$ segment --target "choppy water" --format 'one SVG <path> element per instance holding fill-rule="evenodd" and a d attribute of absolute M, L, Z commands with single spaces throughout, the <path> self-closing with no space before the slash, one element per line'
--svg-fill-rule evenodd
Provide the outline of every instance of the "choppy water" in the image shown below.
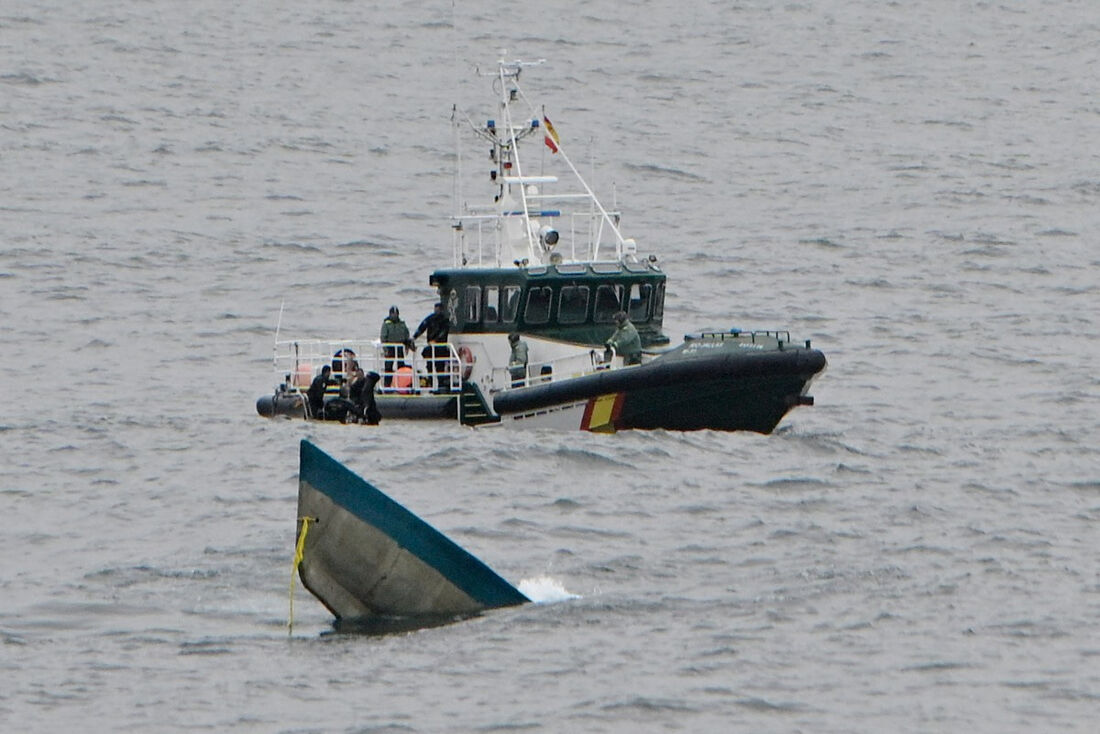
<path fill-rule="evenodd" d="M 6 380 L 0 430 L 4 562 L 0 567 L 0 725 L 4 731 L 974 731 L 1093 731 L 1100 699 L 1100 377 L 1100 81 L 1100 15 L 1092 2 L 571 2 L 471 9 L 440 2 L 41 2 L 0 8 L 0 368 Z M 612 436 L 496 432 L 390 422 L 378 430 L 257 419 L 252 403 L 272 386 L 269 352 L 281 303 L 284 331 L 306 335 L 373 335 L 391 301 L 414 317 L 432 302 L 426 273 L 449 254 L 451 102 L 482 116 L 489 101 L 471 69 L 492 66 L 500 50 L 551 63 L 527 76 L 577 157 L 598 154 L 602 192 L 614 182 L 629 234 L 660 254 L 671 278 L 666 323 L 673 337 L 705 325 L 788 329 L 826 351 L 831 368 L 815 387 L 817 406 L 795 410 L 774 435 L 637 433 Z M 330 635 L 328 612 L 299 588 L 293 640 L 286 629 L 295 507 L 297 442 L 303 435 L 348 464 L 514 581 L 567 590 L 580 598 L 497 612 L 463 624 L 384 638 Z"/>

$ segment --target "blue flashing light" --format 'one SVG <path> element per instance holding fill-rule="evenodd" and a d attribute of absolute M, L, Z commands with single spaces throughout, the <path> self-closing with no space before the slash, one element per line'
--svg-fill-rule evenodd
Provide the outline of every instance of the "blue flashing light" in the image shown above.
<path fill-rule="evenodd" d="M 491 129 L 495 129 L 495 120 L 489 119 L 487 122 L 487 128 Z"/>
<path fill-rule="evenodd" d="M 533 118 L 531 121 L 531 128 L 538 128 L 539 126 L 539 122 L 537 118 Z"/>
<path fill-rule="evenodd" d="M 533 217 L 561 217 L 561 210 L 531 210 L 526 213 Z M 502 212 L 503 216 L 523 216 L 526 212 L 520 210 Z"/>

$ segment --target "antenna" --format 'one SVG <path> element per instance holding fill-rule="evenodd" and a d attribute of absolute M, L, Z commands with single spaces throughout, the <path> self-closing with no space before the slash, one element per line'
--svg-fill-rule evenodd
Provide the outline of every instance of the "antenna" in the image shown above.
<path fill-rule="evenodd" d="M 285 299 L 283 299 L 280 306 L 275 335 L 273 350 L 273 361 L 277 368 L 278 356 L 278 344 L 281 325 L 285 304 Z"/>

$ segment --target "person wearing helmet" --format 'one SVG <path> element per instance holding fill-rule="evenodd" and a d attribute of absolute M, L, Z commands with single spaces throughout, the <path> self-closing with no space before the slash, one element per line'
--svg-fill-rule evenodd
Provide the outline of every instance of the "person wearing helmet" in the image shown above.
<path fill-rule="evenodd" d="M 407 325 L 401 318 L 398 307 L 394 305 L 389 308 L 389 313 L 381 326 L 380 339 L 383 345 L 384 369 L 384 387 L 390 387 L 392 382 L 395 368 L 406 366 L 404 360 L 400 358 L 404 355 L 399 353 L 405 348 L 412 348 L 412 342 Z"/>
<path fill-rule="evenodd" d="M 613 348 L 615 352 L 623 357 L 625 365 L 636 365 L 641 363 L 641 344 L 640 337 L 636 328 L 630 321 L 624 311 L 618 311 L 613 318 L 618 328 L 605 344 L 609 349 Z"/>
<path fill-rule="evenodd" d="M 528 359 L 528 347 L 525 341 L 523 341 L 518 333 L 512 332 L 508 337 L 511 347 L 511 353 L 509 361 L 509 371 L 512 381 L 512 387 L 517 387 L 521 386 L 525 383 Z"/>

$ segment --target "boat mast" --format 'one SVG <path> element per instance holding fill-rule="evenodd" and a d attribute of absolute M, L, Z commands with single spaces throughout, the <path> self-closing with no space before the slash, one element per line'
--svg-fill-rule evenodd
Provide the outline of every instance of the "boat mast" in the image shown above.
<path fill-rule="evenodd" d="M 526 62 L 518 61 L 507 63 L 502 58 L 498 62 L 498 81 L 500 85 L 500 115 L 504 131 L 496 130 L 498 173 L 501 183 L 501 194 L 497 202 L 507 240 L 526 242 L 527 257 L 522 259 L 532 262 L 540 258 L 538 252 L 538 233 L 536 229 L 538 213 L 533 214 L 528 196 L 538 191 L 529 188 L 537 184 L 557 181 L 552 177 L 531 177 L 525 175 L 519 152 L 519 141 L 530 135 L 540 127 L 536 117 L 518 124 L 513 116 L 512 103 L 518 102 L 522 93 L 519 84 L 519 77 L 524 66 L 540 65 L 544 61 Z"/>
<path fill-rule="evenodd" d="M 556 150 L 555 155 L 559 155 L 583 189 L 592 206 L 599 212 L 601 225 L 598 230 L 607 225 L 615 237 L 615 257 L 621 260 L 625 254 L 634 254 L 634 242 L 623 237 L 614 218 L 604 207 L 594 192 L 569 157 L 562 142 L 557 138 L 554 142 Z M 511 76 L 516 93 L 505 100 L 506 102 L 515 101 L 517 95 L 528 101 L 520 86 L 518 79 L 522 66 L 541 64 L 542 60 L 536 62 L 514 62 L 514 72 Z M 603 238 L 597 233 L 590 244 L 589 258 L 599 260 L 599 248 Z M 539 125 L 539 119 L 535 116 L 532 120 L 532 131 Z M 503 78 L 505 62 L 500 60 Z M 524 211 L 526 215 L 526 197 L 524 197 Z"/>
<path fill-rule="evenodd" d="M 462 201 L 462 151 L 457 114 L 457 104 L 453 104 L 451 120 L 454 138 L 455 160 L 455 167 L 453 175 L 453 210 L 456 214 L 452 218 L 452 267 L 466 266 L 468 259 L 465 249 L 465 239 L 460 209 Z"/>
<path fill-rule="evenodd" d="M 475 258 L 465 241 L 462 217 L 467 216 L 481 223 L 493 222 L 496 267 L 510 261 L 523 268 L 531 264 L 548 264 L 561 261 L 561 255 L 554 251 L 560 236 L 555 227 L 542 223 L 543 217 L 559 217 L 562 213 L 556 209 L 543 209 L 543 202 L 551 200 L 589 201 L 588 213 L 583 216 L 591 223 L 582 260 L 599 260 L 605 231 L 613 234 L 616 261 L 636 256 L 635 241 L 623 237 L 619 228 L 617 215 L 608 212 L 571 160 L 552 128 L 544 129 L 545 113 L 540 114 L 524 92 L 518 80 L 524 67 L 542 64 L 545 60 L 530 62 L 500 58 L 493 83 L 499 95 L 498 119 L 490 119 L 482 128 L 466 118 L 474 133 L 491 144 L 490 155 L 493 167 L 489 173 L 495 195 L 491 206 L 473 206 L 461 203 L 461 183 L 455 181 L 456 213 L 453 221 L 455 266 L 464 266 L 472 261 L 480 263 L 482 226 L 478 226 L 478 250 Z M 558 182 L 557 175 L 528 175 L 519 152 L 519 143 L 532 135 L 544 135 L 555 156 L 564 162 L 584 193 L 542 194 L 537 187 Z M 528 106 L 530 116 L 518 119 L 513 108 L 514 103 Z M 461 176 L 461 151 L 456 158 L 457 177 Z M 577 242 L 573 241 L 573 258 L 577 257 Z M 457 107 L 451 118 L 457 118 Z"/>

